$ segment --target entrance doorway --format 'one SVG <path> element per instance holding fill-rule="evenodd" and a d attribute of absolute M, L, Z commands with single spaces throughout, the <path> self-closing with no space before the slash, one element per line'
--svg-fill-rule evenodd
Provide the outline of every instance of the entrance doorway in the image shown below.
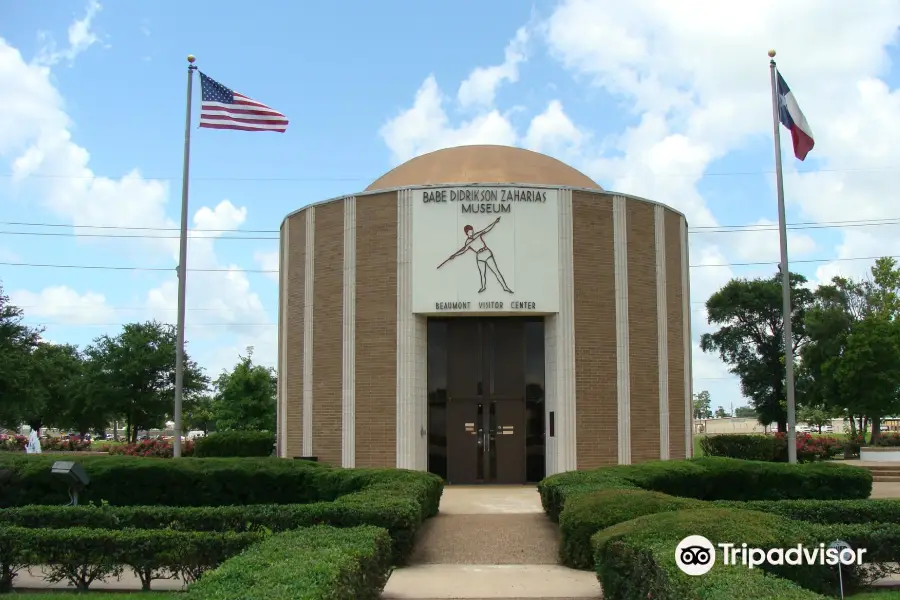
<path fill-rule="evenodd" d="M 441 476 L 450 484 L 521 484 L 542 479 L 544 475 L 544 336 L 542 318 L 464 318 L 429 319 L 428 336 L 429 438 L 429 470 Z"/>

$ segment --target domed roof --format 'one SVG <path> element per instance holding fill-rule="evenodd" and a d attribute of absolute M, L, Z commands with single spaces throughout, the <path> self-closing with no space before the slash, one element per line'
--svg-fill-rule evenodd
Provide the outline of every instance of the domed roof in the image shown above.
<path fill-rule="evenodd" d="M 592 189 L 603 191 L 600 186 L 581 172 L 552 157 L 525 149 L 498 145 L 470 145 L 443 149 L 416 157 L 398 166 L 373 182 L 365 191 L 370 191 L 420 185 L 445 184 L 483 183 L 532 184 Z"/>

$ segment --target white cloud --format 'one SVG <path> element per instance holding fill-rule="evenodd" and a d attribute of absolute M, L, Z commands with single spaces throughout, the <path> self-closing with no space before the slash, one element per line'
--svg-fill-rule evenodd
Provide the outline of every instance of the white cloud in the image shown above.
<path fill-rule="evenodd" d="M 31 63 L 26 62 L 19 51 L 0 38 L 0 128 L 5 132 L 0 138 L 0 157 L 10 158 L 17 188 L 34 192 L 21 197 L 40 197 L 44 209 L 55 217 L 75 225 L 97 225 L 170 230 L 144 233 L 152 237 L 139 240 L 104 240 L 81 238 L 82 243 L 104 244 L 132 264 L 155 264 L 173 267 L 170 279 L 147 293 L 147 316 L 174 322 L 178 283 L 173 271 L 178 258 L 177 222 L 167 215 L 178 212 L 172 205 L 169 185 L 165 181 L 145 179 L 136 168 L 118 179 L 99 175 L 90 166 L 90 152 L 74 141 L 62 97 L 51 80 L 51 63 L 44 54 Z M 259 339 L 254 328 L 269 320 L 258 294 L 253 290 L 247 275 L 236 265 L 222 263 L 216 255 L 215 240 L 222 232 L 192 234 L 188 250 L 188 307 L 201 307 L 206 310 L 190 313 L 188 332 L 195 336 L 230 333 L 252 340 Z M 214 207 L 202 206 L 195 211 L 194 223 L 197 228 L 232 230 L 246 221 L 247 209 L 224 199 Z M 91 44 L 90 23 L 98 7 L 70 29 L 70 47 L 81 51 Z M 226 323 L 221 330 L 210 326 L 191 329 L 192 324 L 207 325 Z"/>
<path fill-rule="evenodd" d="M 254 258 L 260 269 L 267 271 L 266 275 L 274 281 L 279 282 L 279 276 L 280 260 L 279 251 L 258 251 L 254 253 Z"/>
<path fill-rule="evenodd" d="M 380 133 L 392 153 L 394 162 L 400 163 L 422 154 L 445 147 L 473 144 L 493 144 L 510 145 L 515 143 L 517 137 L 513 126 L 507 117 L 495 109 L 483 112 L 455 127 L 451 126 L 444 108 L 444 97 L 433 75 L 429 75 L 416 93 L 413 106 L 394 117 L 381 128 Z"/>
<path fill-rule="evenodd" d="M 776 47 L 781 67 L 816 134 L 816 147 L 807 162 L 823 167 L 815 173 L 796 174 L 788 135 L 782 135 L 788 208 L 810 221 L 900 217 L 893 201 L 895 165 L 900 161 L 900 94 L 880 79 L 889 65 L 887 47 L 897 41 L 900 5 L 891 0 L 876 0 L 860 5 L 818 0 L 799 0 L 790 4 L 769 0 L 741 6 L 703 0 L 675 4 L 661 0 L 646 0 L 623 4 L 609 0 L 566 0 L 537 28 L 551 55 L 581 84 L 597 87 L 615 99 L 634 124 L 621 131 L 593 135 L 585 124 L 573 122 L 557 99 L 532 118 L 523 135 L 507 122 L 495 143 L 517 143 L 568 161 L 614 190 L 659 200 L 685 213 L 692 226 L 714 226 L 719 223 L 698 186 L 712 163 L 736 150 L 770 139 L 772 125 L 767 48 Z M 432 77 L 420 90 L 409 113 L 418 117 L 400 126 L 396 119 L 382 130 L 388 146 L 401 161 L 424 151 L 458 144 L 457 130 L 440 107 L 440 91 Z M 691 264 L 710 265 L 732 262 L 772 262 L 772 271 L 780 258 L 777 230 L 691 236 Z M 791 231 L 788 240 L 792 257 L 900 255 L 897 226 L 832 230 L 842 241 L 833 249 L 807 231 Z M 692 298 L 703 301 L 733 276 L 731 268 L 709 266 L 692 269 Z M 821 266 L 819 278 L 836 273 L 863 273 L 871 263 L 849 260 Z M 694 330 L 697 335 L 709 329 L 702 306 L 695 311 Z M 486 92 L 479 114 L 503 114 Z M 493 81 L 515 83 L 517 76 Z M 752 168 L 768 171 L 770 162 Z M 774 208 L 774 187 L 768 209 Z"/>
<path fill-rule="evenodd" d="M 79 55 L 87 50 L 100 39 L 92 29 L 94 18 L 102 8 L 97 0 L 89 0 L 84 17 L 76 20 L 69 26 L 67 34 L 68 47 L 58 50 L 52 37 L 45 33 L 40 36 L 45 43 L 35 59 L 35 62 L 42 65 L 51 66 L 63 61 L 72 62 Z"/>
<path fill-rule="evenodd" d="M 565 112 L 562 103 L 558 100 L 552 100 L 543 113 L 539 114 L 532 119 L 522 142 L 526 148 L 536 151 L 557 156 L 573 154 L 579 150 L 581 145 L 586 139 L 586 134 L 577 127 Z"/>
<path fill-rule="evenodd" d="M 463 107 L 482 106 L 493 106 L 498 87 L 504 82 L 515 83 L 519 77 L 519 65 L 527 59 L 526 51 L 529 38 L 529 33 L 527 27 L 522 27 L 516 33 L 505 49 L 505 59 L 502 64 L 488 67 L 477 67 L 470 74 L 467 79 L 462 82 L 457 93 L 458 100 Z"/>
<path fill-rule="evenodd" d="M 115 312 L 109 306 L 104 295 L 96 292 L 86 292 L 82 294 L 67 286 L 49 286 L 38 292 L 23 290 L 12 291 L 9 295 L 11 303 L 25 310 L 29 317 L 80 325 L 112 322 L 115 318 Z"/>

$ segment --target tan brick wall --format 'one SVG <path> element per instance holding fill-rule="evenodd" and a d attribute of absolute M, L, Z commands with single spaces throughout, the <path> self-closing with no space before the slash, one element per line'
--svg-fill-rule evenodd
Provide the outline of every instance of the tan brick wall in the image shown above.
<path fill-rule="evenodd" d="M 357 197 L 356 260 L 356 444 L 356 467 L 396 467 L 397 281 L 397 192 Z"/>
<path fill-rule="evenodd" d="M 573 250 L 576 399 L 576 437 L 577 469 L 587 469 L 617 463 L 617 372 L 613 227 L 613 205 L 611 196 L 573 191 Z"/>
<path fill-rule="evenodd" d="M 285 297 L 287 317 L 284 327 L 286 361 L 285 359 L 286 378 L 285 387 L 286 407 L 286 458 L 302 457 L 303 365 L 304 346 L 303 335 L 305 280 L 306 212 L 301 212 L 290 217 L 289 221 L 287 290 L 281 290 Z"/>
<path fill-rule="evenodd" d="M 335 201 L 316 206 L 315 212 L 315 241 L 313 293 L 314 297 L 313 318 L 313 368 L 312 453 L 320 462 L 340 466 L 342 454 L 342 411 L 343 267 L 344 233 L 344 201 Z"/>
<path fill-rule="evenodd" d="M 670 457 L 674 459 L 685 458 L 685 392 L 684 343 L 684 322 L 681 241 L 681 216 L 673 212 L 666 211 L 665 220 L 665 248 L 666 263 L 668 338 L 669 408 L 669 439 Z"/>
<path fill-rule="evenodd" d="M 660 448 L 658 334 L 654 205 L 630 199 L 627 204 L 627 225 L 630 379 L 631 433 L 631 458 L 633 463 L 660 459 Z"/>

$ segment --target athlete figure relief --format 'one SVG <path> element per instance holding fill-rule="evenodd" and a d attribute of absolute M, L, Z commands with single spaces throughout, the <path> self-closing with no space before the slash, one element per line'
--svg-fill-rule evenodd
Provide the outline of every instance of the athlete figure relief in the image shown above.
<path fill-rule="evenodd" d="M 505 292 L 514 293 L 508 286 L 498 266 L 492 251 L 484 241 L 483 236 L 490 232 L 500 220 L 499 217 L 483 229 L 476 232 L 471 225 L 465 225 L 464 230 L 466 240 L 463 246 L 437 267 L 439 269 L 450 261 L 470 251 L 475 252 L 476 264 L 479 271 L 481 286 L 478 293 L 485 292 L 487 283 L 487 271 L 491 270 Z"/>

